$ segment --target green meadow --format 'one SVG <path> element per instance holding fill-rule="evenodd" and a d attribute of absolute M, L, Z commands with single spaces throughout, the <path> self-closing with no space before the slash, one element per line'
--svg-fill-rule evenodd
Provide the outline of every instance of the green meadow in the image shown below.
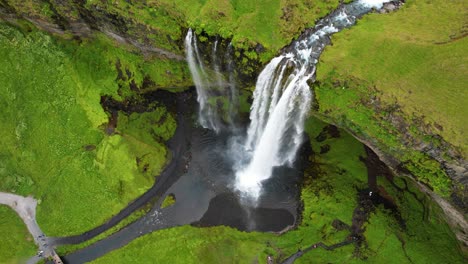
<path fill-rule="evenodd" d="M 372 14 L 359 21 L 357 25 L 333 36 L 333 46 L 327 47 L 321 58 L 317 72 L 318 82 L 330 79 L 342 82 L 355 79 L 365 81 L 369 89 L 375 88 L 379 93 L 378 97 L 387 105 L 397 105 L 409 122 L 419 118 L 434 131 L 460 151 L 466 159 L 468 142 L 465 132 L 468 128 L 464 115 L 468 110 L 468 95 L 465 90 L 468 79 L 466 72 L 468 45 L 463 28 L 466 26 L 466 13 L 459 11 L 464 9 L 466 3 L 462 1 L 446 1 L 438 0 L 430 1 L 408 0 L 400 11 L 388 14 Z M 359 124 L 365 130 L 365 123 Z"/>

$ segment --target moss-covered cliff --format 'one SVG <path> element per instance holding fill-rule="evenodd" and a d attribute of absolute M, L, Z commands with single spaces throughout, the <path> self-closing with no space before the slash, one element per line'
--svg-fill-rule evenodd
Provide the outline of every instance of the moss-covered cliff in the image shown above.
<path fill-rule="evenodd" d="M 118 39 L 126 40 L 147 51 L 157 48 L 172 52 L 178 55 L 184 54 L 181 43 L 184 36 L 184 28 L 193 27 L 199 32 L 204 31 L 211 35 L 219 35 L 225 38 L 232 38 L 233 46 L 251 51 L 248 56 L 257 57 L 256 50 L 265 61 L 272 57 L 279 49 L 286 45 L 304 29 L 313 25 L 317 19 L 324 16 L 334 9 L 341 2 L 337 0 L 317 1 L 303 0 L 272 0 L 250 1 L 245 0 L 227 1 L 210 0 L 206 1 L 130 0 L 107 1 L 95 0 L 30 0 L 24 1 L 2 0 L 0 5 L 7 13 L 19 15 L 52 32 L 80 35 L 88 35 L 91 29 L 99 30 L 112 37 Z"/>

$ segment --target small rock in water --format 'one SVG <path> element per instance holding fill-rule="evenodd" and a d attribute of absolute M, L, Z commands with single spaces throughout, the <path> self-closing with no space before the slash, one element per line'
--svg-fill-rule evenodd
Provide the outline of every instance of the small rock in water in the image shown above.
<path fill-rule="evenodd" d="M 402 3 L 398 1 L 391 1 L 393 2 L 384 3 L 383 7 L 379 10 L 379 13 L 389 13 L 395 11 L 401 7 Z"/>

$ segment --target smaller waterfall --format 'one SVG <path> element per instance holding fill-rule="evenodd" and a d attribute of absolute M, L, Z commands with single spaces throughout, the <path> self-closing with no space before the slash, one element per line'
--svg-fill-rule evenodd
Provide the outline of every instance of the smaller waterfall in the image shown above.
<path fill-rule="evenodd" d="M 315 28 L 307 31 L 287 48 L 284 54 L 273 59 L 259 75 L 253 96 L 254 100 L 251 109 L 250 118 L 251 122 L 247 132 L 247 136 L 243 148 L 248 157 L 249 161 L 246 165 L 240 167 L 236 173 L 236 188 L 251 200 L 256 201 L 261 194 L 262 182 L 271 177 L 274 167 L 285 165 L 292 165 L 295 159 L 296 153 L 301 144 L 305 118 L 310 109 L 312 97 L 307 81 L 314 81 L 315 69 L 319 57 L 326 45 L 330 44 L 330 36 L 335 33 L 354 24 L 357 18 L 369 12 L 374 8 L 381 8 L 384 3 L 390 1 L 374 0 L 359 0 L 352 3 L 343 5 L 326 17 L 318 22 Z"/>
<path fill-rule="evenodd" d="M 236 130 L 236 118 L 238 114 L 239 102 L 239 96 L 237 88 L 235 84 L 236 83 L 235 74 L 235 64 L 232 57 L 233 52 L 233 48 L 232 43 L 229 43 L 225 54 L 226 68 L 229 75 L 229 94 L 230 102 L 228 112 L 228 122 L 231 126 L 231 130 Z"/>
<path fill-rule="evenodd" d="M 205 63 L 198 47 L 198 41 L 196 36 L 193 31 L 189 28 L 185 41 L 186 56 L 189 67 L 197 92 L 197 100 L 199 104 L 199 115 L 198 117 L 200 125 L 205 128 L 210 129 L 218 133 L 226 127 L 232 127 L 234 123 L 236 111 L 235 110 L 237 100 L 237 92 L 235 92 L 234 66 L 231 56 L 232 48 L 228 48 L 224 57 L 217 54 L 220 53 L 219 45 L 220 41 L 216 38 L 211 51 L 211 62 Z M 222 65 L 224 59 L 226 62 L 226 68 L 229 74 L 229 78 L 227 82 L 224 75 Z"/>

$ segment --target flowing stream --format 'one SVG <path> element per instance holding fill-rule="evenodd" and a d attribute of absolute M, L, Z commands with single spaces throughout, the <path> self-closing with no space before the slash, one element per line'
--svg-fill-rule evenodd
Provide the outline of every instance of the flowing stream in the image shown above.
<path fill-rule="evenodd" d="M 263 182 L 270 178 L 275 167 L 293 164 L 297 151 L 303 141 L 304 121 L 310 109 L 313 96 L 308 83 L 315 81 L 315 72 L 318 59 L 325 47 L 331 42 L 330 36 L 343 29 L 354 25 L 358 18 L 374 9 L 379 9 L 387 1 L 377 0 L 359 0 L 348 4 L 342 5 L 330 14 L 317 22 L 315 28 L 308 30 L 289 46 L 284 49 L 281 55 L 271 60 L 258 77 L 252 103 L 250 115 L 250 124 L 247 130 L 247 135 L 240 147 L 236 147 L 237 156 L 243 156 L 242 162 L 236 166 L 235 188 L 251 200 L 256 201 L 261 194 Z M 209 86 L 209 79 L 198 51 L 196 38 L 190 29 L 186 38 L 187 58 L 198 93 L 198 101 L 200 105 L 200 122 L 202 126 L 219 131 L 219 111 L 210 103 Z M 212 56 L 214 76 L 218 87 L 223 87 L 216 56 L 218 40 L 214 43 Z M 230 86 L 230 98 L 234 97 L 234 87 Z"/>

